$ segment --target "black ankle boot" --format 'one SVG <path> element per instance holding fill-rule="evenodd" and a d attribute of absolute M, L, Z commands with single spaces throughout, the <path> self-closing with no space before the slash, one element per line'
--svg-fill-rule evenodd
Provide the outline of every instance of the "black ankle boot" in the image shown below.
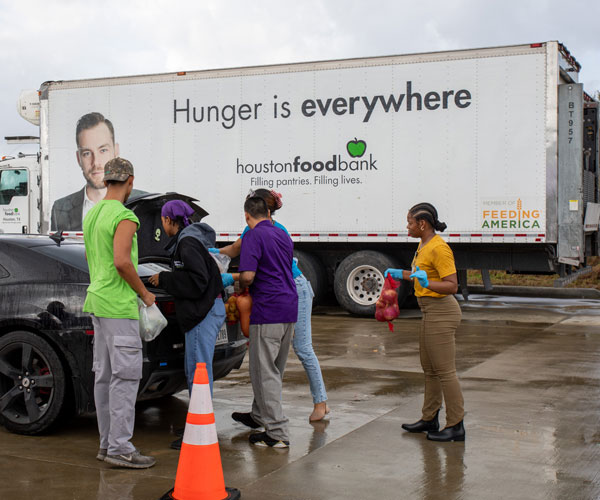
<path fill-rule="evenodd" d="M 441 442 L 458 441 L 465 441 L 465 431 L 463 421 L 460 421 L 459 423 L 451 427 L 445 427 L 442 431 L 436 432 L 427 432 L 427 439 L 429 440 Z"/>
<path fill-rule="evenodd" d="M 434 418 L 430 421 L 420 420 L 418 422 L 411 424 L 402 424 L 402 428 L 407 431 L 414 433 L 434 431 L 439 431 L 439 419 L 438 421 L 439 409 L 436 413 Z"/>

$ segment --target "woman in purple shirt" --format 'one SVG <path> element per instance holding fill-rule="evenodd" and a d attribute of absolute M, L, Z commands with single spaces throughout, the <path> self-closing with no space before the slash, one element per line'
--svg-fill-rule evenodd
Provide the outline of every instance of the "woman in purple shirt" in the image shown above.
<path fill-rule="evenodd" d="M 330 411 L 326 403 L 327 395 L 319 363 L 313 348 L 312 341 L 311 322 L 312 302 L 314 293 L 309 282 L 297 266 L 297 259 L 293 260 L 292 271 L 298 295 L 298 320 L 295 326 L 293 341 L 294 352 L 301 361 L 307 375 L 314 406 L 313 411 L 309 418 L 310 422 L 322 420 Z M 282 207 L 281 195 L 275 192 L 264 189 L 258 189 L 249 195 L 261 197 L 266 203 L 271 215 L 271 220 L 275 226 L 280 228 L 289 234 L 286 228 L 281 224 L 273 220 L 273 214 Z M 210 249 L 211 252 L 219 252 L 234 258 L 240 255 L 242 238 L 250 228 L 246 227 L 241 237 L 232 244 L 219 249 Z"/>

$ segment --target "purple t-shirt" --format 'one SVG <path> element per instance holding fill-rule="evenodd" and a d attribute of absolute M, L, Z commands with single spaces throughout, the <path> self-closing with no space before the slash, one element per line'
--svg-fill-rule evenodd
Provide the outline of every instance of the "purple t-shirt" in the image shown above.
<path fill-rule="evenodd" d="M 242 240 L 239 268 L 239 272 L 252 271 L 256 273 L 250 291 L 253 300 L 250 320 L 252 324 L 296 323 L 298 311 L 298 300 L 295 283 L 292 276 L 293 242 L 287 233 L 281 229 L 276 227 L 268 220 L 263 220 L 245 234 Z"/>

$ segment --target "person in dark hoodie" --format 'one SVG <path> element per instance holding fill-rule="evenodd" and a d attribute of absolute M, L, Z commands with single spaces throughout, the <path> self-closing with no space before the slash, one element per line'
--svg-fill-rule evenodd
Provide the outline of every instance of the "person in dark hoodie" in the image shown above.
<path fill-rule="evenodd" d="M 171 252 L 171 270 L 152 275 L 149 280 L 152 285 L 165 290 L 175 298 L 176 315 L 180 327 L 185 334 L 185 370 L 190 396 L 192 388 L 196 363 L 206 363 L 211 393 L 213 389 L 213 376 L 212 365 L 216 340 L 225 319 L 225 306 L 222 298 L 223 286 L 219 268 L 206 248 L 214 246 L 216 237 L 214 230 L 205 223 L 192 223 L 189 218 L 195 212 L 188 204 L 180 200 L 171 200 L 164 204 L 161 211 L 161 218 L 164 230 L 171 240 L 165 249 Z"/>

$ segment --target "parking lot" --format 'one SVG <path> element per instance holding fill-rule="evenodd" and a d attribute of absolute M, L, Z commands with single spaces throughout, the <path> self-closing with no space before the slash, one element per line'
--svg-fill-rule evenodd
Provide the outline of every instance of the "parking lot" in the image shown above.
<path fill-rule="evenodd" d="M 466 443 L 435 443 L 401 430 L 401 423 L 419 420 L 423 381 L 417 346 L 418 311 L 404 311 L 392 334 L 384 324 L 370 319 L 352 317 L 336 308 L 318 309 L 313 317 L 313 342 L 322 366 L 332 411 L 327 421 L 310 424 L 307 418 L 313 408 L 306 378 L 300 362 L 290 353 L 284 384 L 284 409 L 290 419 L 291 445 L 289 450 L 255 448 L 248 444 L 249 430 L 231 420 L 231 411 L 249 411 L 252 395 L 246 360 L 240 370 L 215 383 L 214 406 L 226 485 L 240 489 L 243 499 L 494 499 L 591 499 L 600 496 L 600 480 L 597 466 L 600 453 L 600 310 L 598 300 L 522 299 L 476 296 L 463 305 L 464 318 L 457 334 L 457 364 L 465 398 Z M 0 498 L 91 499 L 157 499 L 174 485 L 178 452 L 170 449 L 172 429 L 183 426 L 188 402 L 185 392 L 172 397 L 138 406 L 134 445 L 157 458 L 157 466 L 143 471 L 117 470 L 95 459 L 98 443 L 95 416 L 78 417 L 50 435 L 34 437 L 14 435 L 0 427 Z"/>

